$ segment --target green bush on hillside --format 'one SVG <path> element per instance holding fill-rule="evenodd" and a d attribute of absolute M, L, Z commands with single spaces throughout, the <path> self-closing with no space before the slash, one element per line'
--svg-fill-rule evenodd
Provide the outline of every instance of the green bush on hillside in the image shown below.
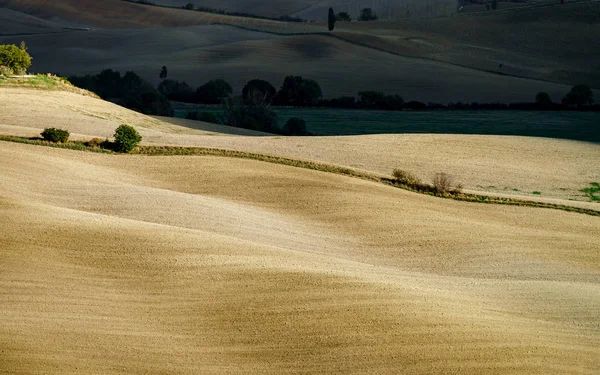
<path fill-rule="evenodd" d="M 20 46 L 12 45 L 0 45 L 0 66 L 6 67 L 12 71 L 21 74 L 25 74 L 26 70 L 30 68 L 32 59 L 27 50 L 26 46 L 23 41 Z M 4 70 L 7 72 L 9 70 Z"/>
<path fill-rule="evenodd" d="M 413 174 L 404 170 L 396 169 L 393 172 L 393 176 L 396 182 L 403 185 L 412 186 L 416 186 L 424 184 Z"/>
<path fill-rule="evenodd" d="M 12 76 L 14 73 L 14 71 L 10 68 L 8 66 L 0 65 L 0 77 L 4 76 L 7 77 Z"/>
<path fill-rule="evenodd" d="M 68 131 L 60 129 L 52 128 L 46 128 L 41 134 L 44 140 L 56 143 L 65 143 L 67 142 L 70 135 Z"/>
<path fill-rule="evenodd" d="M 123 124 L 118 127 L 115 132 L 114 136 L 115 140 L 114 145 L 114 150 L 118 152 L 128 153 L 132 151 L 139 143 L 142 139 L 141 135 L 133 127 Z"/>

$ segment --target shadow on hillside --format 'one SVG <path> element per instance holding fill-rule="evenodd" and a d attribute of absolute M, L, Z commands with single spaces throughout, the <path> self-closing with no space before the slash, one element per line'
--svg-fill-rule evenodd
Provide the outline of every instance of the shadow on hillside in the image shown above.
<path fill-rule="evenodd" d="M 413 134 L 417 133 L 525 136 L 564 139 L 600 143 L 600 112 L 571 112 L 549 111 L 545 112 L 527 111 L 403 111 L 399 112 L 351 110 L 319 109 L 277 108 L 280 118 L 283 122 L 292 116 L 305 119 L 309 130 L 315 135 L 332 136 L 378 134 Z"/>
<path fill-rule="evenodd" d="M 167 123 L 178 126 L 184 127 L 190 129 L 202 131 L 209 133 L 216 133 L 230 135 L 253 136 L 263 137 L 268 136 L 273 136 L 276 134 L 267 133 L 229 126 L 198 121 L 178 118 L 170 117 L 151 116 L 153 117 Z"/>

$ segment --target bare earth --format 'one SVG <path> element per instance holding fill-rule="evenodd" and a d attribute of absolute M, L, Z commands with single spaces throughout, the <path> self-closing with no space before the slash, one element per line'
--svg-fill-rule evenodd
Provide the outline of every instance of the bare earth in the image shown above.
<path fill-rule="evenodd" d="M 143 136 L 145 143 L 219 148 L 264 153 L 325 162 L 390 175 L 395 168 L 409 171 L 429 182 L 435 173 L 442 172 L 451 174 L 469 190 L 487 193 L 524 197 L 557 203 L 600 209 L 599 203 L 583 203 L 589 201 L 580 190 L 600 180 L 600 144 L 552 139 L 504 136 L 412 134 L 408 135 L 377 135 L 330 137 L 281 137 L 235 128 L 179 119 L 147 117 L 101 100 L 66 92 L 54 92 L 0 88 L 0 103 L 4 103 L 0 116 L 0 134 L 36 136 L 46 127 L 57 127 L 69 130 L 75 139 L 87 139 L 95 137 L 110 138 L 118 125 L 125 123 L 136 126 Z M 542 192 L 542 196 L 532 195 L 534 191 Z M 32 101 L 38 104 L 32 108 Z"/>
<path fill-rule="evenodd" d="M 351 178 L 253 161 L 211 157 L 156 157 L 104 155 L 0 142 L 0 315 L 0 371 L 12 373 L 316 373 L 592 374 L 599 371 L 600 339 L 600 257 L 600 221 L 594 217 L 552 210 L 470 204 L 425 196 Z"/>

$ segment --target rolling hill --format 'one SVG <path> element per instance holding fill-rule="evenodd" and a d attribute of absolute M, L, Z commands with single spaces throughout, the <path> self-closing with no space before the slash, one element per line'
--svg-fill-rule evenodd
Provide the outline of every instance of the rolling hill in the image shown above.
<path fill-rule="evenodd" d="M 596 374 L 600 372 L 600 218 L 580 212 L 460 201 L 415 193 L 375 181 L 251 159 L 220 156 L 148 155 L 86 152 L 13 142 L 1 138 L 0 153 L 0 373 L 37 374 L 479 374 Z M 564 5 L 385 22 L 338 24 L 334 33 L 324 33 L 324 23 L 288 23 L 140 5 L 118 0 L 0 0 L 0 44 L 26 41 L 34 58 L 33 70 L 66 75 L 96 73 L 104 69 L 133 70 L 156 84 L 161 65 L 169 67 L 169 77 L 198 85 L 214 78 L 226 78 L 238 92 L 248 79 L 265 78 L 277 86 L 289 73 L 318 80 L 327 98 L 372 89 L 424 101 L 530 101 L 539 90 L 559 99 L 575 82 L 600 87 L 596 64 L 600 44 L 600 1 Z M 387 177 L 398 167 L 428 182 L 440 171 L 454 176 L 467 192 L 600 211 L 600 206 L 580 190 L 600 181 L 600 143 L 514 136 L 447 134 L 392 134 L 316 137 L 285 137 L 196 121 L 145 116 L 87 94 L 38 88 L 0 87 L 0 136 L 36 137 L 47 126 L 69 130 L 73 139 L 110 138 L 119 124 L 131 124 L 143 135 L 143 146 L 216 148 L 316 162 Z M 251 1 L 228 0 L 203 4 L 270 14 L 322 15 L 328 5 L 319 0 Z M 336 2 L 336 11 L 371 4 L 378 12 L 406 16 L 406 1 Z M 434 15 L 450 0 L 418 1 L 425 9 L 410 13 Z"/>
<path fill-rule="evenodd" d="M 161 157 L 104 155 L 0 142 L 1 291 L 0 371 L 34 373 L 140 373 L 151 372 L 206 373 L 410 373 L 523 374 L 596 373 L 600 342 L 597 329 L 600 298 L 598 256 L 600 222 L 594 217 L 551 210 L 462 203 L 415 194 L 361 180 L 259 162 L 213 157 Z"/>
<path fill-rule="evenodd" d="M 117 0 L 98 2 L 86 1 L 51 3 L 34 0 L 1 0 L 0 5 L 47 19 L 59 20 L 93 28 L 88 32 L 72 32 L 56 36 L 38 35 L 2 37 L 0 43 L 18 43 L 25 39 L 35 57 L 33 70 L 57 72 L 64 75 L 96 73 L 103 69 L 134 70 L 153 83 L 158 81 L 157 71 L 163 64 L 168 66 L 174 79 L 186 80 L 193 85 L 199 85 L 211 79 L 224 78 L 232 83 L 236 92 L 250 79 L 259 78 L 269 80 L 277 87 L 286 75 L 295 74 L 315 79 L 322 85 L 325 96 L 355 95 L 357 91 L 374 89 L 401 95 L 410 100 L 447 102 L 466 101 L 531 101 L 537 92 L 546 91 L 554 98 L 561 98 L 572 85 L 583 83 L 600 88 L 600 78 L 594 66 L 589 64 L 600 49 L 599 27 L 600 2 L 586 2 L 556 7 L 535 8 L 519 11 L 426 18 L 396 23 L 388 22 L 340 23 L 333 34 L 324 33 L 325 25 L 316 23 L 288 23 L 140 5 Z M 585 51 L 580 49 L 581 45 L 590 46 Z"/>
<path fill-rule="evenodd" d="M 579 191 L 600 178 L 600 145 L 595 143 L 531 137 L 466 135 L 392 134 L 330 137 L 287 137 L 271 136 L 242 129 L 177 119 L 147 117 L 101 100 L 72 93 L 0 88 L 0 100 L 3 104 L 3 110 L 0 114 L 0 134 L 36 136 L 46 127 L 53 126 L 69 130 L 76 138 L 111 137 L 118 125 L 125 123 L 137 126 L 148 144 L 209 147 L 285 156 L 305 160 L 313 160 L 365 170 L 387 176 L 396 168 L 409 171 L 429 182 L 434 174 L 440 172 L 450 173 L 469 190 L 492 195 L 500 194 L 600 210 L 597 203 L 592 203 Z M 533 191 L 543 191 L 543 196 L 531 195 Z M 222 133 L 240 135 L 223 137 Z M 39 103 L 34 108 L 32 102 Z"/>

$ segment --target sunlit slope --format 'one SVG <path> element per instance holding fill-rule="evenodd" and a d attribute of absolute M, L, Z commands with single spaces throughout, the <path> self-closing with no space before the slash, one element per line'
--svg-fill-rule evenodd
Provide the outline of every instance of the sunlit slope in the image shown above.
<path fill-rule="evenodd" d="M 134 373 L 157 372 L 200 373 L 395 373 L 550 374 L 557 373 L 587 374 L 597 372 L 600 338 L 597 328 L 600 296 L 598 254 L 600 222 L 592 217 L 549 210 L 468 204 L 427 197 L 359 180 L 257 162 L 217 158 L 111 156 L 4 143 L 0 143 L 0 249 L 1 371 L 17 373 Z"/>
<path fill-rule="evenodd" d="M 249 130 L 223 126 L 195 121 L 191 124 L 183 120 L 176 120 L 168 118 L 159 119 L 144 115 L 103 100 L 68 92 L 36 90 L 25 88 L 0 88 L 0 100 L 2 107 L 0 114 L 0 134 L 22 136 L 37 136 L 44 128 L 55 127 L 69 130 L 72 134 L 72 139 L 82 139 L 87 140 L 94 137 L 108 138 L 112 136 L 119 125 L 124 123 L 136 126 L 146 140 L 161 140 L 166 134 L 205 135 L 219 134 L 258 135 L 263 134 Z"/>
<path fill-rule="evenodd" d="M 52 126 L 69 130 L 73 138 L 88 139 L 95 137 L 111 137 L 118 125 L 125 123 L 135 126 L 142 134 L 147 144 L 208 147 L 271 154 L 336 164 L 388 175 L 397 168 L 412 172 L 425 181 L 430 182 L 434 174 L 440 172 L 450 173 L 469 190 L 531 197 L 536 199 L 557 198 L 564 204 L 577 204 L 568 200 L 589 201 L 581 191 L 591 183 L 600 181 L 600 145 L 592 143 L 529 137 L 474 135 L 391 134 L 335 137 L 288 137 L 270 136 L 249 130 L 185 120 L 148 117 L 101 100 L 66 92 L 52 92 L 23 89 L 0 89 L 0 101 L 4 104 L 0 115 L 0 134 L 27 136 L 38 136 L 44 128 Z M 586 207 L 600 209 L 598 203 L 587 203 Z M 238 137 L 222 136 L 228 134 L 242 135 Z M 543 195 L 531 195 L 536 190 Z"/>
<path fill-rule="evenodd" d="M 451 102 L 506 102 L 531 101 L 539 91 L 548 92 L 552 98 L 562 98 L 569 90 L 571 86 L 501 75 L 434 61 L 393 55 L 323 35 L 280 36 L 225 26 L 199 26 L 184 28 L 123 31 L 117 30 L 68 33 L 57 35 L 0 38 L 0 43 L 19 43 L 22 39 L 26 41 L 30 51 L 35 57 L 35 71 L 54 72 L 64 75 L 96 74 L 107 68 L 122 71 L 132 70 L 158 85 L 160 68 L 164 65 L 168 67 L 170 78 L 184 81 L 196 87 L 211 79 L 222 78 L 231 83 L 236 94 L 252 79 L 268 80 L 278 88 L 287 75 L 297 75 L 317 80 L 321 87 L 325 98 L 347 95 L 356 96 L 359 91 L 374 90 L 401 95 L 404 99 L 446 103 Z"/>

